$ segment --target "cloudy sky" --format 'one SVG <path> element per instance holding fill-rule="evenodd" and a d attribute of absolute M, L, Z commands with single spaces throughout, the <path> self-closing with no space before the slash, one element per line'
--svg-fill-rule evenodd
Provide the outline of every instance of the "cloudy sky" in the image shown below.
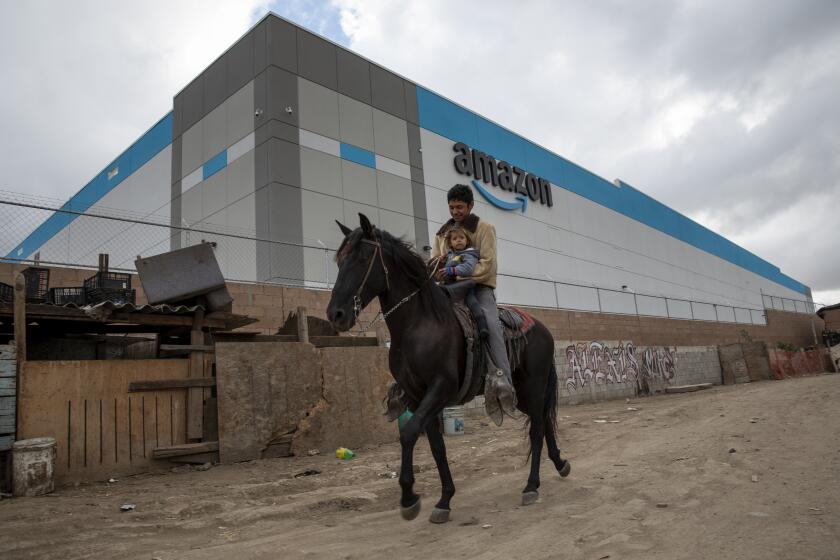
<path fill-rule="evenodd" d="M 170 109 L 173 96 L 269 10 L 305 26 L 533 140 L 608 179 L 619 178 L 779 266 L 783 272 L 812 287 L 816 302 L 840 302 L 840 108 L 840 2 L 832 0 L 561 1 L 329 0 L 146 1 L 142 2 L 0 0 L 0 66 L 4 87 L 0 88 L 0 190 L 66 199 Z"/>

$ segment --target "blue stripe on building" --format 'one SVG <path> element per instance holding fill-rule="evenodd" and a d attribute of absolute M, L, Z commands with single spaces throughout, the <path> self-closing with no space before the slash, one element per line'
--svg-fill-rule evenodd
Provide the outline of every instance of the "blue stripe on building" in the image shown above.
<path fill-rule="evenodd" d="M 202 171 L 203 180 L 206 180 L 213 175 L 227 166 L 227 151 L 226 149 L 209 159 L 203 166 Z"/>
<path fill-rule="evenodd" d="M 341 142 L 340 147 L 340 152 L 341 158 L 347 160 L 372 168 L 376 169 L 375 156 L 373 152 L 364 149 L 353 145 Z"/>
<path fill-rule="evenodd" d="M 148 131 L 121 154 L 60 208 L 76 212 L 85 212 L 172 142 L 172 111 L 152 126 Z M 6 258 L 25 258 L 39 249 L 77 217 L 75 214 L 56 212 L 35 229 L 20 245 L 7 254 Z"/>
<path fill-rule="evenodd" d="M 507 161 L 548 180 L 554 184 L 633 219 L 790 289 L 807 295 L 807 289 L 803 284 L 784 274 L 775 266 L 625 183 L 620 188 L 577 165 L 430 91 L 418 86 L 417 92 L 420 126 L 455 142 L 463 142 L 498 159 Z"/>

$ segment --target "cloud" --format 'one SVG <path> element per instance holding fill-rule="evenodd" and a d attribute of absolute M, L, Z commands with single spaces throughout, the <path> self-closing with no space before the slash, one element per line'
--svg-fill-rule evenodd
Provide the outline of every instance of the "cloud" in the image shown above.
<path fill-rule="evenodd" d="M 457 3 L 433 0 L 410 4 L 367 0 L 334 0 L 351 48 L 584 166 L 603 177 L 620 178 L 759 255 L 820 293 L 840 292 L 840 268 L 826 257 L 834 239 L 840 238 L 840 226 L 832 213 L 840 200 L 840 114 L 835 99 L 840 86 L 840 4 L 830 1 L 781 2 L 745 1 L 580 2 L 520 1 L 513 10 L 507 2 Z"/>
<path fill-rule="evenodd" d="M 265 1 L 150 1 L 126 3 L 78 2 L 4 2 L 0 19 L 0 61 L 4 85 L 0 93 L 0 122 L 4 123 L 0 135 L 0 166 L 4 171 L 0 189 L 63 198 L 69 197 L 172 108 L 173 96 L 250 28 L 255 11 L 265 7 Z"/>

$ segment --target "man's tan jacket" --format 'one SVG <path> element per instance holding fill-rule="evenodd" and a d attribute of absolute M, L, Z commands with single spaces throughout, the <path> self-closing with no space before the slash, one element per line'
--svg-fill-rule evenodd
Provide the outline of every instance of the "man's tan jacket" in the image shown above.
<path fill-rule="evenodd" d="M 496 233 L 493 225 L 480 219 L 476 214 L 470 214 L 461 225 L 472 234 L 472 247 L 478 250 L 480 258 L 471 277 L 476 283 L 485 285 L 495 289 L 496 285 L 497 265 L 497 256 Z M 432 249 L 432 258 L 445 257 L 449 249 L 446 237 L 447 231 L 457 223 L 451 219 L 442 226 L 436 235 Z"/>

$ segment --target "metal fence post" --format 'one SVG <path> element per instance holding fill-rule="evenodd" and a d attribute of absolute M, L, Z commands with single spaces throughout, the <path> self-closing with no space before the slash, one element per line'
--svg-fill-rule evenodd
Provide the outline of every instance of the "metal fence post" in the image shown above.
<path fill-rule="evenodd" d="M 670 313 L 670 311 L 668 303 L 668 298 L 666 297 L 662 299 L 664 299 L 666 307 L 666 316 L 669 318 L 671 318 Z"/>
<path fill-rule="evenodd" d="M 601 299 L 600 296 L 600 289 L 596 287 L 596 294 L 598 301 L 598 305 L 599 313 L 602 313 Z"/>

